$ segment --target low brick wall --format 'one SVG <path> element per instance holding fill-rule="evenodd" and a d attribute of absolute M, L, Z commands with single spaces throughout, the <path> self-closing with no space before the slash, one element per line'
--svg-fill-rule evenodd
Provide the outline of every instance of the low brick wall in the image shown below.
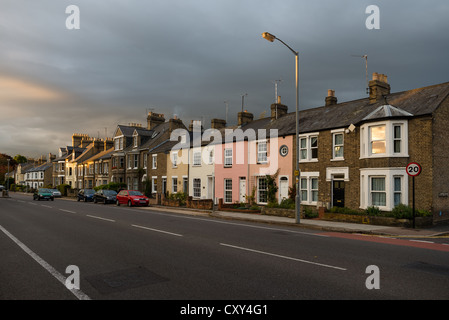
<path fill-rule="evenodd" d="M 278 216 L 282 217 L 295 218 L 296 216 L 296 211 L 293 209 L 274 208 L 262 207 L 261 212 L 261 214 L 266 215 Z"/>
<path fill-rule="evenodd" d="M 322 220 L 344 222 L 377 225 L 389 226 L 404 227 L 413 227 L 413 220 L 409 219 L 398 219 L 390 217 L 373 216 L 359 215 L 351 215 L 325 212 L 323 217 L 321 218 Z M 432 217 L 415 217 L 415 227 L 423 227 L 430 226 L 434 223 Z"/>
<path fill-rule="evenodd" d="M 190 195 L 187 200 L 186 206 L 189 208 L 202 209 L 209 210 L 213 210 L 213 206 L 214 204 L 212 199 L 193 199 Z"/>

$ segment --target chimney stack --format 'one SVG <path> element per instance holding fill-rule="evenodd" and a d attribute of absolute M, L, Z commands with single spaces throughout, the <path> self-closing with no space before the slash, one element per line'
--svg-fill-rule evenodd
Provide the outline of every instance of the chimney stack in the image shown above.
<path fill-rule="evenodd" d="M 250 113 L 245 110 L 244 112 L 238 112 L 238 125 L 240 126 L 249 123 L 253 121 L 253 117 L 254 117 L 252 113 Z"/>
<path fill-rule="evenodd" d="M 202 126 L 201 121 L 197 120 L 191 120 L 191 122 L 189 126 L 189 131 L 193 133 L 194 127 L 195 129 L 200 126 L 201 130 L 202 133 L 203 131 L 203 124 Z"/>
<path fill-rule="evenodd" d="M 114 147 L 114 143 L 113 139 L 109 138 L 105 138 L 104 143 L 104 149 L 105 151 L 109 149 Z"/>
<path fill-rule="evenodd" d="M 174 131 L 176 129 L 181 128 L 185 128 L 185 127 L 181 119 L 178 119 L 177 116 L 175 120 L 175 118 L 169 119 L 169 131 L 170 133 Z"/>
<path fill-rule="evenodd" d="M 165 119 L 163 114 L 161 114 L 153 112 L 149 112 L 147 118 L 147 129 L 150 130 L 154 129 L 157 125 L 162 124 L 165 122 Z"/>
<path fill-rule="evenodd" d="M 328 91 L 328 95 L 325 99 L 325 106 L 327 106 L 336 105 L 338 100 L 337 99 L 335 96 L 335 91 L 329 89 Z"/>
<path fill-rule="evenodd" d="M 383 101 L 383 96 L 386 95 L 390 94 L 391 87 L 388 83 L 387 76 L 383 74 L 373 73 L 373 77 L 371 81 L 369 83 L 369 100 L 371 104 L 373 104 L 380 101 Z"/>
<path fill-rule="evenodd" d="M 215 118 L 211 120 L 211 128 L 214 129 L 218 129 L 225 128 L 226 126 L 226 121 L 222 119 L 219 119 Z"/>
<path fill-rule="evenodd" d="M 285 115 L 288 111 L 288 107 L 285 105 L 281 104 L 281 96 L 278 96 L 277 99 L 277 103 L 272 104 L 271 107 L 271 119 L 274 120 L 279 118 Z"/>

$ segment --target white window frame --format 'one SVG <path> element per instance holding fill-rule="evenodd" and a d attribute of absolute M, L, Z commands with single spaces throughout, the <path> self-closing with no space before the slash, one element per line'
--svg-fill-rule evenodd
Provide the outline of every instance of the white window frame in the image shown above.
<path fill-rule="evenodd" d="M 344 136 L 345 132 L 343 131 L 346 129 L 340 129 L 336 130 L 332 130 L 331 132 L 332 136 L 332 157 L 331 161 L 340 161 L 344 160 L 344 142 L 345 138 Z M 342 135 L 343 140 L 342 144 L 336 144 L 336 140 L 335 140 L 337 135 Z M 336 147 L 338 147 L 342 148 L 342 155 L 340 156 L 336 156 L 336 152 L 335 151 Z"/>
<path fill-rule="evenodd" d="M 193 181 L 193 197 L 197 198 L 201 198 L 201 179 L 199 178 L 194 178 Z"/>
<path fill-rule="evenodd" d="M 201 166 L 201 150 L 196 150 L 194 151 L 193 152 L 193 166 Z"/>
<path fill-rule="evenodd" d="M 172 193 L 177 193 L 178 191 L 178 177 L 176 176 L 172 176 Z"/>
<path fill-rule="evenodd" d="M 317 205 L 318 201 L 319 193 L 319 179 L 320 173 L 318 172 L 301 172 L 300 191 L 301 199 L 301 204 L 308 205 Z M 317 188 L 313 188 L 313 180 L 314 180 L 316 179 L 317 184 Z M 303 200 L 303 192 L 305 192 L 307 197 L 307 199 Z M 302 181 L 306 181 L 305 189 L 303 186 Z M 316 200 L 313 200 L 313 194 L 316 193 Z"/>
<path fill-rule="evenodd" d="M 133 156 L 134 160 L 133 158 L 134 165 L 133 168 L 136 169 L 138 168 L 138 164 L 139 160 L 138 162 L 139 158 L 139 154 L 134 154 Z"/>
<path fill-rule="evenodd" d="M 265 176 L 260 176 L 256 178 L 257 188 L 257 203 L 260 204 L 267 204 L 268 202 L 268 184 L 267 177 Z M 260 182 L 261 180 L 265 180 L 265 189 L 260 189 Z M 265 192 L 266 201 L 261 201 L 261 192 Z"/>
<path fill-rule="evenodd" d="M 233 196 L 232 195 L 233 180 L 228 178 L 225 178 L 224 181 L 224 199 L 224 203 L 232 203 Z M 228 193 L 229 195 L 230 193 L 230 201 L 226 201 L 229 199 L 228 197 Z M 230 184 L 226 183 L 230 181 Z"/>
<path fill-rule="evenodd" d="M 268 161 L 268 143 L 266 140 L 262 140 L 257 142 L 257 163 L 267 163 Z"/>
<path fill-rule="evenodd" d="M 157 193 L 157 176 L 152 176 L 152 193 Z"/>
<path fill-rule="evenodd" d="M 157 169 L 157 154 L 152 154 L 152 169 Z"/>
<path fill-rule="evenodd" d="M 145 153 L 143 155 L 143 168 L 146 169 L 147 167 L 148 155 L 149 154 Z"/>
<path fill-rule="evenodd" d="M 171 153 L 172 166 L 173 168 L 177 168 L 178 156 L 178 152 L 176 151 Z"/>
<path fill-rule="evenodd" d="M 409 157 L 408 150 L 408 120 L 387 120 L 385 121 L 372 122 L 364 124 L 360 127 L 360 159 L 367 158 L 374 158 L 397 157 Z M 371 143 L 372 143 L 370 135 L 370 128 L 377 126 L 385 126 L 385 153 L 375 153 L 377 154 L 371 152 Z M 400 142 L 400 152 L 394 152 L 394 144 L 395 139 L 394 134 L 394 129 L 396 126 L 400 126 L 401 134 L 401 138 L 396 140 Z"/>
<path fill-rule="evenodd" d="M 385 177 L 386 206 L 378 206 L 380 210 L 387 211 L 391 211 L 394 207 L 395 188 L 394 181 L 395 178 L 401 178 L 401 203 L 408 205 L 409 198 L 408 191 L 408 176 L 406 172 L 406 168 L 400 168 L 395 167 L 391 168 L 368 168 L 360 169 L 360 208 L 365 209 L 373 205 L 371 197 L 371 178 L 376 177 Z"/>
<path fill-rule="evenodd" d="M 318 162 L 318 153 L 319 133 L 317 132 L 313 133 L 311 133 L 300 135 L 299 134 L 299 139 L 300 143 L 299 144 L 300 150 L 299 155 L 300 159 L 299 162 Z M 317 146 L 312 148 L 311 144 L 313 143 L 311 141 L 313 137 L 317 139 Z M 313 149 L 317 149 L 317 156 L 316 158 L 312 158 L 312 151 Z M 303 140 L 303 138 L 306 142 L 306 145 L 303 147 L 301 147 L 301 140 Z M 303 150 L 307 151 L 306 152 L 306 156 L 302 157 L 301 151 Z"/>
<path fill-rule="evenodd" d="M 233 161 L 233 149 L 231 148 L 225 148 L 224 151 L 224 167 L 232 167 Z"/>

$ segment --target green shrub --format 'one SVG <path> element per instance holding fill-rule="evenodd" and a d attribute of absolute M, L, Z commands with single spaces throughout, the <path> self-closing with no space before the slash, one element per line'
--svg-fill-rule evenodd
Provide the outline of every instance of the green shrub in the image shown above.
<path fill-rule="evenodd" d="M 294 198 L 293 200 L 289 198 L 284 198 L 278 206 L 281 208 L 288 209 L 295 209 L 295 202 Z"/>
<path fill-rule="evenodd" d="M 409 206 L 403 204 L 399 204 L 391 212 L 393 217 L 399 219 L 412 219 L 413 217 L 413 208 Z M 415 217 L 422 217 L 431 216 L 432 214 L 431 212 L 424 210 L 416 210 L 415 208 Z"/>
<path fill-rule="evenodd" d="M 67 196 L 67 190 L 71 188 L 71 186 L 67 184 L 62 184 L 58 185 L 56 189 L 60 192 L 62 196 Z"/>
<path fill-rule="evenodd" d="M 309 219 L 316 218 L 319 216 L 317 211 L 311 207 L 307 206 L 304 206 L 303 213 L 304 211 L 304 217 Z"/>
<path fill-rule="evenodd" d="M 371 216 L 378 216 L 382 214 L 382 212 L 378 207 L 374 206 L 369 206 L 371 207 L 367 207 L 367 209 L 365 211 L 366 215 Z"/>

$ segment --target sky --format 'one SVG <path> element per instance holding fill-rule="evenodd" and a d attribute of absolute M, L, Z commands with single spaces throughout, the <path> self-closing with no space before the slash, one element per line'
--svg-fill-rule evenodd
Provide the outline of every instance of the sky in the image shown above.
<path fill-rule="evenodd" d="M 280 41 L 269 42 L 262 38 L 262 32 L 270 32 L 299 52 L 300 110 L 322 106 L 328 89 L 334 90 L 339 102 L 365 98 L 366 78 L 364 54 L 368 56 L 369 79 L 373 72 L 386 74 L 393 93 L 449 81 L 449 63 L 447 57 L 449 46 L 449 2 L 445 0 L 418 1 L 414 0 L 317 0 L 313 1 L 291 0 L 76 0 L 1 0 L 0 5 L 0 153 L 33 157 L 57 153 L 59 147 L 70 145 L 72 133 L 84 133 L 94 137 L 112 136 L 118 124 L 139 123 L 145 126 L 148 110 L 164 114 L 166 119 L 178 116 L 187 127 L 191 120 L 202 120 L 204 128 L 209 128 L 211 118 L 227 119 L 230 125 L 236 124 L 244 95 L 244 109 L 254 114 L 255 119 L 270 114 L 270 106 L 275 100 L 275 82 L 278 82 L 278 94 L 290 112 L 295 112 L 295 56 Z M 379 8 L 379 29 L 367 29 L 366 21 L 372 22 L 373 12 L 365 10 L 372 4 Z M 70 4 L 79 7 L 79 29 L 67 28 L 66 22 L 73 23 L 73 11 L 65 12 Z"/>

